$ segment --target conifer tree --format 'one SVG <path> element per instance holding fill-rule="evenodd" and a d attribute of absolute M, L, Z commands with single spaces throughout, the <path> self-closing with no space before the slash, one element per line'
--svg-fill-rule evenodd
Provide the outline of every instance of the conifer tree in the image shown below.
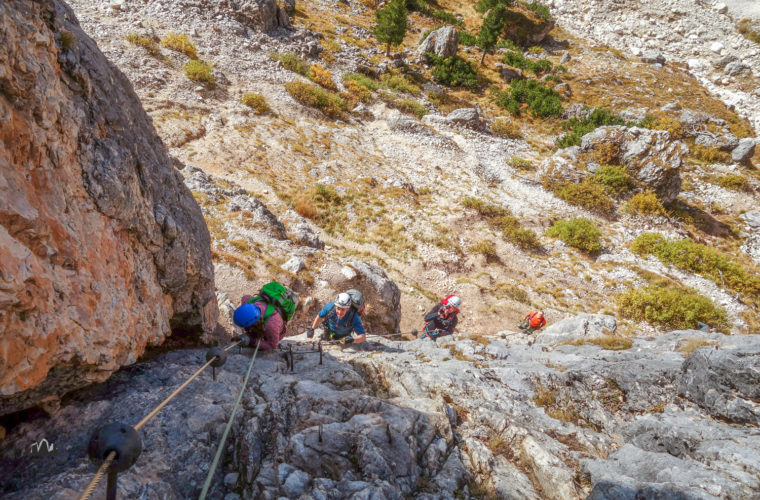
<path fill-rule="evenodd" d="M 480 63 L 482 66 L 486 53 L 490 52 L 494 47 L 502 31 L 504 22 L 507 14 L 506 8 L 502 5 L 498 5 L 487 12 L 479 33 L 477 39 L 477 43 L 483 52 Z"/>
<path fill-rule="evenodd" d="M 407 9 L 405 4 L 405 0 L 392 0 L 389 4 L 376 12 L 376 26 L 374 32 L 380 43 L 387 43 L 386 57 L 390 54 L 391 45 L 400 45 L 403 41 L 407 27 Z"/>

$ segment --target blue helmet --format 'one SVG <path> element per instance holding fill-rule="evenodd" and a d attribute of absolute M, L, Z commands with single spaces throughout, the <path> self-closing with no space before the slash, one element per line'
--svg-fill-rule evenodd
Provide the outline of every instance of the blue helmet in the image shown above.
<path fill-rule="evenodd" d="M 258 306 L 248 303 L 246 303 L 237 308 L 234 313 L 233 318 L 234 323 L 242 328 L 246 328 L 251 326 L 258 322 L 261 316 L 261 312 Z"/>

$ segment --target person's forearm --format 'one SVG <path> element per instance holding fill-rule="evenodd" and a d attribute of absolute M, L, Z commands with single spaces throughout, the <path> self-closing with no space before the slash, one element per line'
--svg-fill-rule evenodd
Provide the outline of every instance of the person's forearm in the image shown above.
<path fill-rule="evenodd" d="M 360 343 L 365 342 L 366 338 L 366 334 L 362 334 L 358 335 L 354 338 L 353 343 Z"/>
<path fill-rule="evenodd" d="M 317 315 L 314 320 L 311 327 L 313 329 L 317 328 L 317 327 L 323 320 L 324 319 L 318 316 Z"/>

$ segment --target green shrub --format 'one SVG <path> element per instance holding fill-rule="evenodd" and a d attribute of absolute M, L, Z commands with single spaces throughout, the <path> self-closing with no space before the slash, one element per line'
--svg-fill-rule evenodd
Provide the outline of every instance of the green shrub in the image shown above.
<path fill-rule="evenodd" d="M 139 46 L 145 49 L 150 55 L 155 56 L 161 55 L 160 49 L 158 43 L 153 38 L 141 36 L 135 33 L 131 33 L 125 37 L 128 42 L 134 45 Z"/>
<path fill-rule="evenodd" d="M 496 47 L 500 49 L 508 49 L 512 51 L 516 51 L 519 52 L 520 48 L 510 39 L 508 37 L 497 42 Z"/>
<path fill-rule="evenodd" d="M 478 0 L 475 5 L 475 8 L 478 12 L 483 13 L 497 6 L 502 5 L 508 7 L 513 4 L 513 0 Z"/>
<path fill-rule="evenodd" d="M 646 321 L 651 324 L 664 327 L 678 329 L 696 329 L 698 321 L 721 328 L 726 328 L 726 311 L 707 298 L 698 294 L 695 290 L 669 284 L 662 283 L 651 285 L 645 288 L 632 289 L 618 296 L 616 302 L 623 316 L 634 321 Z"/>
<path fill-rule="evenodd" d="M 421 89 L 417 86 L 410 82 L 402 75 L 394 75 L 386 74 L 381 77 L 381 82 L 389 89 L 398 92 L 406 92 L 416 96 L 421 93 Z"/>
<path fill-rule="evenodd" d="M 665 209 L 657 195 L 651 191 L 642 193 L 638 193 L 631 198 L 625 207 L 625 211 L 632 214 L 657 215 L 666 215 Z"/>
<path fill-rule="evenodd" d="M 511 167 L 519 171 L 532 171 L 536 169 L 536 166 L 530 161 L 525 159 L 514 155 L 509 159 L 508 163 Z"/>
<path fill-rule="evenodd" d="M 187 35 L 183 34 L 176 34 L 171 32 L 161 41 L 161 45 L 171 50 L 183 53 L 191 59 L 197 59 L 197 49 L 192 43 Z"/>
<path fill-rule="evenodd" d="M 673 265 L 683 270 L 702 275 L 720 285 L 749 296 L 756 304 L 760 302 L 760 275 L 756 269 L 748 269 L 730 257 L 721 253 L 713 247 L 693 242 L 689 239 L 675 240 L 668 240 L 659 234 L 645 233 L 635 239 L 632 245 L 632 250 L 639 255 L 653 255 L 666 264 Z"/>
<path fill-rule="evenodd" d="M 747 178 L 741 175 L 733 174 L 728 174 L 718 178 L 717 181 L 720 186 L 726 189 L 740 191 L 750 191 L 751 187 L 749 182 Z"/>
<path fill-rule="evenodd" d="M 458 42 L 463 46 L 473 46 L 477 45 L 477 40 L 476 36 L 464 30 L 458 32 Z"/>
<path fill-rule="evenodd" d="M 214 79 L 212 66 L 199 59 L 191 59 L 184 67 L 185 74 L 190 80 L 205 84 L 208 86 L 214 86 Z"/>
<path fill-rule="evenodd" d="M 455 15 L 449 12 L 442 10 L 435 10 L 430 13 L 430 16 L 450 24 L 463 27 L 464 26 L 463 21 L 459 20 Z"/>
<path fill-rule="evenodd" d="M 528 108 L 533 116 L 544 118 L 561 115 L 562 111 L 561 100 L 559 94 L 552 89 L 545 86 L 535 80 L 514 80 L 511 85 L 511 90 L 505 91 L 497 94 L 496 104 L 506 109 L 514 115 L 519 116 L 521 113 L 521 105 L 527 102 Z"/>
<path fill-rule="evenodd" d="M 255 110 L 257 113 L 262 114 L 270 111 L 270 108 L 266 100 L 262 95 L 255 93 L 247 93 L 242 96 L 241 103 Z"/>
<path fill-rule="evenodd" d="M 341 97 L 334 93 L 317 86 L 298 81 L 292 81 L 285 84 L 285 88 L 294 99 L 303 105 L 319 109 L 326 115 L 331 118 L 342 117 L 346 107 L 345 102 Z"/>
<path fill-rule="evenodd" d="M 383 7 L 375 11 L 376 25 L 373 31 L 379 42 L 386 44 L 386 55 L 389 55 L 391 47 L 395 45 L 401 45 L 407 29 L 408 23 L 408 12 L 405 4 L 405 0 L 392 0 Z"/>
<path fill-rule="evenodd" d="M 391 99 L 386 101 L 390 106 L 403 112 L 414 115 L 420 119 L 428 112 L 424 105 L 412 99 Z"/>
<path fill-rule="evenodd" d="M 521 227 L 517 218 L 507 215 L 504 215 L 493 218 L 492 225 L 502 231 L 502 235 L 504 239 L 521 248 L 527 250 L 529 249 L 534 250 L 539 249 L 541 246 L 537 236 L 534 231 Z"/>
<path fill-rule="evenodd" d="M 521 69 L 525 69 L 529 67 L 531 61 L 524 56 L 517 47 L 513 50 L 505 53 L 503 62 L 507 65 Z"/>
<path fill-rule="evenodd" d="M 557 142 L 560 148 L 580 145 L 582 136 L 587 134 L 599 127 L 613 125 L 628 125 L 626 121 L 621 117 L 612 113 L 608 110 L 603 108 L 597 108 L 592 111 L 588 117 L 580 119 L 576 118 L 572 118 L 563 124 L 563 129 L 571 132 L 557 138 Z"/>
<path fill-rule="evenodd" d="M 590 179 L 587 179 L 580 183 L 570 182 L 564 182 L 550 183 L 549 187 L 557 197 L 573 205 L 580 206 L 599 213 L 606 214 L 612 212 L 614 208 L 614 204 L 607 194 L 603 185 L 597 183 Z"/>
<path fill-rule="evenodd" d="M 472 253 L 480 254 L 488 258 L 493 258 L 497 257 L 497 253 L 495 247 L 491 241 L 486 240 L 482 240 L 474 244 L 469 247 L 469 251 Z"/>
<path fill-rule="evenodd" d="M 331 204 L 339 205 L 343 203 L 343 199 L 338 193 L 332 186 L 326 185 L 320 183 L 315 185 L 312 195 L 312 199 L 318 202 L 323 202 Z"/>
<path fill-rule="evenodd" d="M 481 217 L 491 218 L 509 215 L 509 211 L 505 208 L 495 204 L 489 203 L 475 197 L 465 197 L 461 203 L 463 207 L 475 210 Z"/>
<path fill-rule="evenodd" d="M 271 54 L 270 57 L 275 60 L 279 61 L 285 69 L 298 73 L 308 78 L 309 76 L 309 63 L 298 55 L 291 53 L 280 53 L 276 54 Z"/>
<path fill-rule="evenodd" d="M 628 173 L 625 167 L 614 165 L 601 165 L 594 174 L 594 180 L 605 187 L 610 194 L 617 196 L 631 189 L 634 185 L 634 181 Z"/>
<path fill-rule="evenodd" d="M 729 154 L 714 147 L 699 145 L 694 145 L 691 152 L 697 159 L 707 163 L 727 163 L 730 158 Z"/>
<path fill-rule="evenodd" d="M 550 61 L 546 59 L 540 59 L 538 60 L 529 62 L 529 68 L 536 76 L 546 73 L 551 72 L 553 67 Z"/>
<path fill-rule="evenodd" d="M 528 9 L 536 13 L 540 17 L 545 20 L 551 19 L 550 11 L 548 7 L 538 2 L 534 1 L 527 5 Z"/>
<path fill-rule="evenodd" d="M 432 73 L 434 79 L 439 83 L 452 87 L 464 87 L 471 90 L 476 89 L 478 85 L 477 78 L 477 74 L 469 62 L 457 56 L 445 58 L 440 57 L 432 53 L 426 53 L 427 56 L 434 66 Z"/>
<path fill-rule="evenodd" d="M 585 218 L 574 218 L 572 219 L 564 219 L 556 221 L 547 231 L 548 236 L 560 239 L 569 245 L 589 253 L 596 253 L 600 251 L 602 247 L 601 242 L 601 232 L 594 222 Z"/>
<path fill-rule="evenodd" d="M 378 90 L 380 87 L 380 83 L 373 79 L 367 76 L 361 74 L 355 73 L 347 73 L 343 75 L 343 81 L 353 81 L 371 91 Z"/>

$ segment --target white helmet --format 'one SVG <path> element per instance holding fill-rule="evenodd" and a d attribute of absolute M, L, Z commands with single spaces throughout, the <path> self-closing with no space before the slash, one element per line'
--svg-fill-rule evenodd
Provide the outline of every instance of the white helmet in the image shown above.
<path fill-rule="evenodd" d="M 347 293 L 340 293 L 336 298 L 334 302 L 335 306 L 339 308 L 347 308 L 351 306 L 351 296 Z"/>
<path fill-rule="evenodd" d="M 456 308 L 459 308 L 461 304 L 461 300 L 458 296 L 452 295 L 454 296 L 449 297 L 447 303 L 452 306 Z"/>

